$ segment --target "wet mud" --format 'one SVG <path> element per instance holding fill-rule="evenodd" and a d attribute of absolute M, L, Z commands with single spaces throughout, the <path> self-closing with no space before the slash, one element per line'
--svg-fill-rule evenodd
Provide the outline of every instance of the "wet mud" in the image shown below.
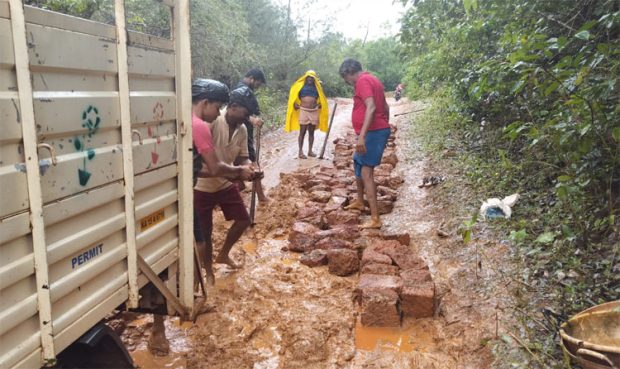
<path fill-rule="evenodd" d="M 323 166 L 333 166 L 334 139 L 343 137 L 350 132 L 351 99 L 338 99 L 338 109 L 324 160 L 313 158 L 297 160 L 297 132 L 286 134 L 279 132 L 263 137 L 261 163 L 266 173 L 264 183 L 272 202 L 259 205 L 255 227 L 247 231 L 231 252 L 232 259 L 244 266 L 234 271 L 223 265 L 215 265 L 216 284 L 207 289 L 207 302 L 214 308 L 199 317 L 195 324 L 178 322 L 178 318 L 166 318 L 166 334 L 170 342 L 170 354 L 163 357 L 152 356 L 147 347 L 152 319 L 149 315 L 125 314 L 126 328 L 122 336 L 137 365 L 143 368 L 394 368 L 492 368 L 494 359 L 488 342 L 502 333 L 507 291 L 499 271 L 506 262 L 507 247 L 492 240 L 477 239 L 465 246 L 454 232 L 444 239 L 437 235 L 437 228 L 453 226 L 458 221 L 447 219 L 440 209 L 451 199 L 441 199 L 432 195 L 434 188 L 417 188 L 423 177 L 436 174 L 414 143 L 407 127 L 411 124 L 411 114 L 391 119 L 397 127 L 396 150 L 399 161 L 394 170 L 406 180 L 399 190 L 392 212 L 382 216 L 384 234 L 410 233 L 412 249 L 426 261 L 436 286 L 435 312 L 433 317 L 420 319 L 405 318 L 400 328 L 366 327 L 360 323 L 360 309 L 353 294 L 359 279 L 357 272 L 345 278 L 330 274 L 327 265 L 311 268 L 300 263 L 301 254 L 289 251 L 288 235 L 299 211 L 306 208 L 310 195 L 291 173 L 318 170 Z M 221 247 L 229 225 L 218 212 L 215 217 L 214 238 L 215 253 Z M 390 99 L 393 114 L 419 109 L 419 104 Z M 317 132 L 314 151 L 319 151 L 325 137 Z M 249 191 L 244 194 L 249 204 Z"/>

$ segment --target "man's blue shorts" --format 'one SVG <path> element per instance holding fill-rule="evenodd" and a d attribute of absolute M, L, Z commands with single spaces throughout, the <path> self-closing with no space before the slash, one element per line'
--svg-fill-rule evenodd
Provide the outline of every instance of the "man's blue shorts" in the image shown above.
<path fill-rule="evenodd" d="M 361 170 L 363 166 L 373 167 L 373 168 L 381 163 L 382 156 L 391 132 L 390 127 L 378 130 L 368 131 L 365 137 L 366 153 L 362 154 L 355 153 L 353 157 L 354 162 L 355 176 L 359 178 L 361 175 Z"/>

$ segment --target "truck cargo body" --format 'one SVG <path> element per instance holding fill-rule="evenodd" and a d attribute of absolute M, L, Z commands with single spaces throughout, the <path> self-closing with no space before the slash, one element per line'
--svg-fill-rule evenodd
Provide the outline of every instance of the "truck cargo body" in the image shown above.
<path fill-rule="evenodd" d="M 56 355 L 121 304 L 137 308 L 139 289 L 149 281 L 139 270 L 136 260 L 139 254 L 157 274 L 168 269 L 168 285 L 187 309 L 191 309 L 193 268 L 191 189 L 191 97 L 188 1 L 164 2 L 172 13 L 172 39 L 165 39 L 125 30 L 123 1 L 115 2 L 116 25 L 103 24 L 23 5 L 20 0 L 0 1 L 0 368 L 33 368 L 52 363 Z"/>

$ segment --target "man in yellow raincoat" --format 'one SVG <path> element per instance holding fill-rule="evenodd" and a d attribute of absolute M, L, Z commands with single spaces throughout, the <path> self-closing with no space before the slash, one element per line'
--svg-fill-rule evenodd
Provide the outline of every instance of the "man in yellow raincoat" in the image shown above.
<path fill-rule="evenodd" d="M 303 145 L 306 132 L 309 134 L 309 141 L 308 156 L 315 157 L 316 155 L 312 149 L 314 141 L 314 132 L 317 127 L 322 131 L 326 132 L 328 128 L 328 105 L 321 84 L 315 71 L 309 70 L 292 85 L 289 95 L 285 131 L 290 132 L 294 130 L 300 130 L 298 141 L 299 147 L 299 152 L 298 157 L 304 159 L 308 157 L 303 153 Z"/>

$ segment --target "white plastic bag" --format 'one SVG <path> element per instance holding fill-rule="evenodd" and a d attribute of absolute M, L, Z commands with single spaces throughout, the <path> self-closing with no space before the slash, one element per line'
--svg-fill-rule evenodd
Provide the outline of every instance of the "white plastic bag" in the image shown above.
<path fill-rule="evenodd" d="M 491 219 L 503 217 L 503 218 L 510 219 L 512 211 L 511 208 L 517 201 L 520 195 L 516 192 L 515 194 L 508 196 L 501 200 L 497 198 L 491 198 L 486 200 L 482 205 L 480 209 L 480 214 L 484 220 Z"/>

